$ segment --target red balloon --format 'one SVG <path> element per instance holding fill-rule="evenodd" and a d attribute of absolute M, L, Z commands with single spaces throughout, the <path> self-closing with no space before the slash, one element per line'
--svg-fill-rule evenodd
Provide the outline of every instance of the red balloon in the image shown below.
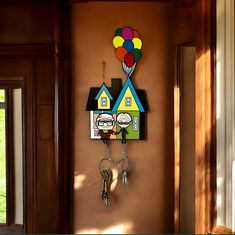
<path fill-rule="evenodd" d="M 140 38 L 140 35 L 138 31 L 134 30 L 133 33 L 134 36 L 132 37 L 136 38 Z"/>
<path fill-rule="evenodd" d="M 127 53 L 124 58 L 124 63 L 125 63 L 127 67 L 131 68 L 134 64 L 135 62 L 135 58 L 133 54 L 131 53 Z"/>

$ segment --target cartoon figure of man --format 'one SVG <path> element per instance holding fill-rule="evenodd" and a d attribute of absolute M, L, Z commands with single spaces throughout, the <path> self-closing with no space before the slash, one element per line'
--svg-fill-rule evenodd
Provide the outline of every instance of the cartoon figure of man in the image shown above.
<path fill-rule="evenodd" d="M 111 134 L 117 134 L 113 129 L 113 128 L 115 124 L 113 115 L 106 113 L 102 113 L 101 115 L 100 113 L 96 120 L 96 124 L 99 130 L 98 134 L 100 135 L 102 140 L 106 143 L 107 143 L 107 140 L 110 139 Z"/>
<path fill-rule="evenodd" d="M 122 135 L 122 143 L 126 143 L 126 135 L 128 135 L 129 134 L 127 130 L 127 128 L 131 125 L 132 121 L 132 118 L 130 114 L 129 113 L 125 113 L 121 112 L 123 113 L 119 113 L 117 116 L 116 122 L 121 129 L 120 130 L 117 134 L 121 133 Z"/>

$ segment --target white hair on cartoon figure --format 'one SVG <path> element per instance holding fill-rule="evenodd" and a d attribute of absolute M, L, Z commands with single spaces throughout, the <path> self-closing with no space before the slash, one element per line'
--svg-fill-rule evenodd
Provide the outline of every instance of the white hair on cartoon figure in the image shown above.
<path fill-rule="evenodd" d="M 120 113 L 118 114 L 116 119 L 118 123 L 124 122 L 128 123 L 132 121 L 132 118 L 130 114 L 128 113 Z"/>

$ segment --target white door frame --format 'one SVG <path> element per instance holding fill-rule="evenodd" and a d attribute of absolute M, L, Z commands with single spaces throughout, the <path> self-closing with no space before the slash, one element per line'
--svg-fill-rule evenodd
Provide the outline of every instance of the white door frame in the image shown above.
<path fill-rule="evenodd" d="M 217 225 L 224 225 L 234 229 L 235 225 L 234 208 L 232 211 L 232 199 L 235 195 L 232 195 L 232 164 L 235 159 L 235 95 L 234 66 L 235 68 L 234 59 L 234 0 L 217 0 L 217 47 L 216 51 L 217 55 L 217 59 L 216 94 L 217 100 L 216 104 L 217 112 L 217 183 Z"/>

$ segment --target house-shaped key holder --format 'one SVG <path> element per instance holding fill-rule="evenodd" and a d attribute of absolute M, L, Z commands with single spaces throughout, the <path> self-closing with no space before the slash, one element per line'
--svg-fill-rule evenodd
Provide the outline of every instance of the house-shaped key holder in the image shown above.
<path fill-rule="evenodd" d="M 142 41 L 138 32 L 129 27 L 122 28 L 118 28 L 115 32 L 113 40 L 113 44 L 115 48 L 115 53 L 118 59 L 122 64 L 122 66 L 127 78 L 123 86 L 122 79 L 116 78 L 112 78 L 111 87 L 107 87 L 104 82 L 101 87 L 91 88 L 87 104 L 86 110 L 90 112 L 90 135 L 91 139 L 101 139 L 105 142 L 110 139 L 115 139 L 122 140 L 123 144 L 127 139 L 134 140 L 145 139 L 145 117 L 148 107 L 144 90 L 135 89 L 131 77 L 136 67 L 142 56 L 141 46 L 142 48 Z"/>
<path fill-rule="evenodd" d="M 127 78 L 123 86 L 122 83 L 122 79 L 117 78 L 113 78 L 111 83 L 111 87 L 107 87 L 104 82 L 101 87 L 91 88 L 87 104 L 86 110 L 90 112 L 90 135 L 91 139 L 116 139 L 121 140 L 124 134 L 126 139 L 135 140 L 145 139 L 145 117 L 148 107 L 145 92 L 144 90 L 135 89 L 135 88 L 131 80 L 131 78 Z"/>

